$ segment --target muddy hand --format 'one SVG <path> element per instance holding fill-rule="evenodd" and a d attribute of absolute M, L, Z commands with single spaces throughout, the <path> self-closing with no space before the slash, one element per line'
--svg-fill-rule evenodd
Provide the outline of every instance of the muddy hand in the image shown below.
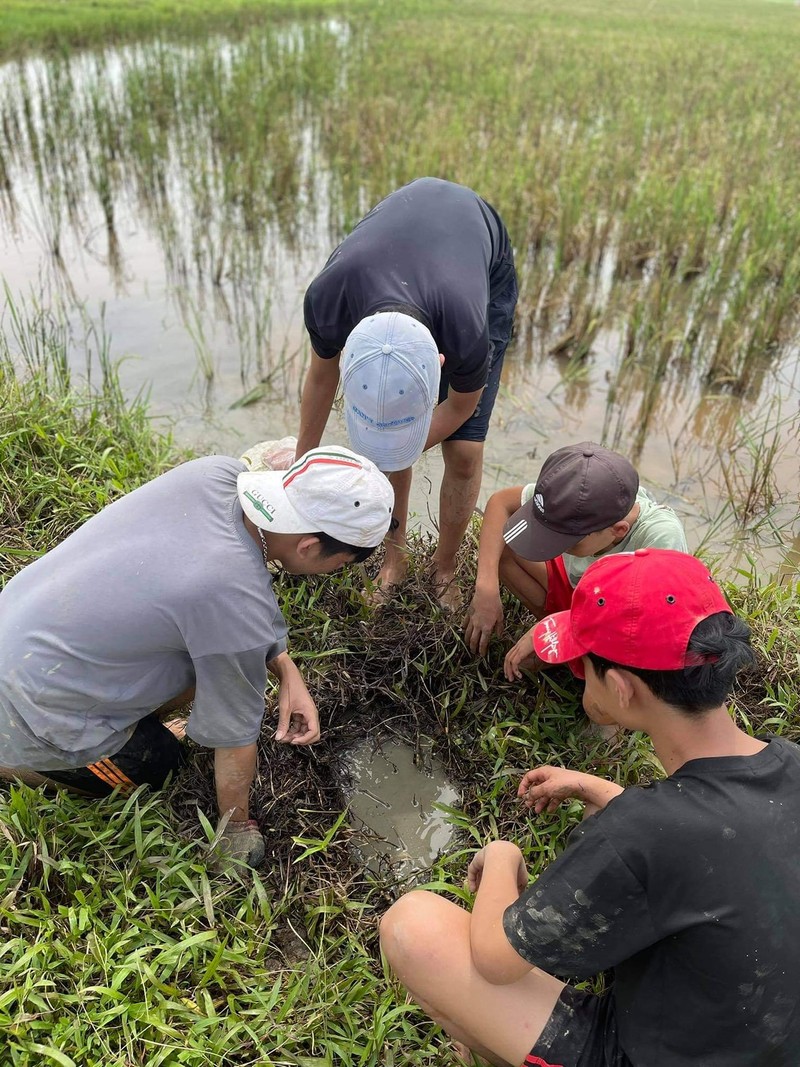
<path fill-rule="evenodd" d="M 318 711 L 313 700 L 301 679 L 297 678 L 282 684 L 279 695 L 279 719 L 275 737 L 277 741 L 297 745 L 312 744 L 320 739 L 320 728 Z"/>
<path fill-rule="evenodd" d="M 523 777 L 518 788 L 518 795 L 528 809 L 532 808 L 537 814 L 545 811 L 554 812 L 562 802 L 573 798 L 584 799 L 585 786 L 583 773 L 552 766 L 543 766 L 528 771 Z"/>
<path fill-rule="evenodd" d="M 465 640 L 471 652 L 482 657 L 486 655 L 490 639 L 494 632 L 501 636 L 503 629 L 503 608 L 500 596 L 483 596 L 476 592 L 469 606 L 467 613 L 468 617 L 465 627 Z"/>

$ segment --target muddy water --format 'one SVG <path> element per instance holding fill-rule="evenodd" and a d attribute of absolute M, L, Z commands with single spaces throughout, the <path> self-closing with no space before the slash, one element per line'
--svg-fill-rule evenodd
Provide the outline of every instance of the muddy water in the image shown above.
<path fill-rule="evenodd" d="M 96 168 L 125 148 L 82 145 L 93 133 L 73 129 L 48 164 L 47 123 L 63 122 L 63 108 L 47 108 L 54 96 L 97 98 L 123 110 L 122 85 L 153 63 L 146 45 L 78 57 L 56 70 L 42 60 L 0 67 L 0 102 L 22 126 L 6 123 L 6 142 L 0 137 L 5 180 L 0 185 L 0 277 L 15 298 L 63 309 L 73 328 L 72 360 L 77 368 L 83 364 L 85 322 L 104 323 L 113 356 L 124 357 L 121 380 L 130 393 L 147 390 L 153 411 L 172 420 L 178 440 L 197 449 L 238 454 L 253 442 L 297 432 L 300 388 L 309 350 L 302 323 L 302 293 L 340 236 L 358 216 L 341 208 L 340 177 L 319 155 L 313 96 L 287 127 L 291 180 L 254 231 L 224 200 L 224 162 L 209 160 L 212 194 L 204 199 L 180 154 L 203 132 L 201 127 L 171 132 L 157 193 L 143 187 L 139 159 L 123 160 L 105 175 Z M 480 505 L 496 488 L 533 480 L 544 456 L 561 445 L 583 439 L 601 440 L 635 458 L 644 484 L 676 508 L 687 526 L 690 544 L 737 564 L 750 551 L 768 572 L 782 565 L 797 529 L 797 474 L 800 458 L 797 415 L 800 392 L 800 351 L 796 346 L 762 363 L 741 395 L 709 390 L 698 370 L 672 368 L 656 383 L 638 368 L 621 373 L 624 342 L 621 329 L 609 328 L 597 334 L 586 362 L 578 366 L 552 351 L 560 323 L 543 324 L 537 308 L 526 308 L 509 351 L 487 445 Z M 732 519 L 730 496 L 746 496 L 768 444 L 777 446 L 772 479 L 776 502 L 768 513 L 757 512 L 741 535 Z M 419 524 L 434 527 L 442 464 L 438 448 L 417 464 L 411 505 Z M 304 34 L 289 28 L 272 37 L 271 56 L 302 53 Z M 238 55 L 236 45 L 218 39 L 218 77 L 229 77 Z M 348 47 L 347 28 L 332 22 L 314 32 L 327 35 L 330 48 Z M 184 44 L 162 59 L 163 67 L 191 68 L 192 48 Z M 347 443 L 343 421 L 337 411 L 329 419 L 326 441 Z M 612 255 L 602 265 L 598 286 L 608 288 L 614 267 Z"/>
<path fill-rule="evenodd" d="M 355 831 L 351 841 L 359 859 L 375 875 L 391 873 L 398 879 L 404 879 L 428 868 L 447 847 L 452 837 L 452 827 L 438 805 L 455 806 L 460 798 L 458 792 L 447 779 L 442 766 L 423 744 L 418 761 L 412 746 L 392 741 L 377 743 L 370 741 L 358 746 L 346 754 L 343 761 L 347 782 L 345 789 L 349 804 L 350 822 Z"/>

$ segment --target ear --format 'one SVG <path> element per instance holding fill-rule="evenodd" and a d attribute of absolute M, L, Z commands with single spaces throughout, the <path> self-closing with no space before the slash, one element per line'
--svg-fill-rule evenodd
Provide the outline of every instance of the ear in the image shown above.
<path fill-rule="evenodd" d="M 296 551 L 299 557 L 304 560 L 311 560 L 316 558 L 319 553 L 320 539 L 314 535 L 308 534 L 306 535 L 300 535 L 296 544 Z"/>
<path fill-rule="evenodd" d="M 445 357 L 444 354 L 440 353 L 439 352 L 440 367 L 444 365 L 445 361 Z"/>
<path fill-rule="evenodd" d="M 621 520 L 614 524 L 609 528 L 615 541 L 621 541 L 630 531 L 631 527 L 631 523 L 626 520 Z"/>
<path fill-rule="evenodd" d="M 617 705 L 623 712 L 630 708 L 635 695 L 631 674 L 611 667 L 606 673 L 605 680 L 615 698 Z"/>

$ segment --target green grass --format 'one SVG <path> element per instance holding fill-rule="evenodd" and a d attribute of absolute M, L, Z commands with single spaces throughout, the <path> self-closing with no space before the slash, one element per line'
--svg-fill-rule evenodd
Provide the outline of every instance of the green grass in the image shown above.
<path fill-rule="evenodd" d="M 94 369 L 92 390 L 74 384 L 66 356 L 68 329 L 66 321 L 54 313 L 32 305 L 14 305 L 8 293 L 0 334 L 0 587 L 22 566 L 50 548 L 107 503 L 166 469 L 179 455 L 167 435 L 153 433 L 143 397 L 127 404 L 122 395 L 116 371 L 108 361 L 107 338 L 89 322 L 83 342 L 90 369 Z"/>
<path fill-rule="evenodd" d="M 336 0 L 104 0 L 100 3 L 92 0 L 4 0 L 0 14 L 0 58 L 18 56 L 35 49 L 56 51 L 131 39 L 166 29 L 175 36 L 184 36 L 208 30 L 237 31 L 251 24 L 299 12 L 314 13 L 339 10 L 344 4 Z"/>
<path fill-rule="evenodd" d="M 392 737 L 432 736 L 437 755 L 463 792 L 452 818 L 458 832 L 453 848 L 427 875 L 429 886 L 466 902 L 463 880 L 470 853 L 497 835 L 518 839 L 534 874 L 558 853 L 581 811 L 573 804 L 548 817 L 527 818 L 513 796 L 519 775 L 529 766 L 552 761 L 599 773 L 628 785 L 660 773 L 647 743 L 634 734 L 614 747 L 585 733 L 576 684 L 564 674 L 510 686 L 502 677 L 503 642 L 495 641 L 486 664 L 471 660 L 453 620 L 434 609 L 426 566 L 432 543 L 415 539 L 413 577 L 396 604 L 373 617 L 358 596 L 364 578 L 358 567 L 331 579 L 280 577 L 276 585 L 291 628 L 292 648 L 321 710 L 325 738 L 309 752 L 274 744 L 265 728 L 253 807 L 267 839 L 268 865 L 255 875 L 220 874 L 208 856 L 214 793 L 208 753 L 194 749 L 190 767 L 163 797 L 141 790 L 132 797 L 89 802 L 65 795 L 48 797 L 22 786 L 0 790 L 0 1064 L 4 1067 L 156 1067 L 160 1065 L 280 1067 L 444 1067 L 453 1062 L 440 1035 L 405 998 L 378 958 L 377 919 L 398 890 L 389 877 L 367 877 L 349 848 L 337 758 L 348 744 L 391 728 Z M 145 405 L 122 403 L 107 352 L 92 395 L 67 375 L 58 323 L 17 308 L 18 344 L 0 360 L 0 466 L 5 522 L 1 563 L 5 577 L 60 539 L 97 508 L 180 457 L 148 424 Z M 729 575 L 728 594 L 752 626 L 760 667 L 736 691 L 735 712 L 745 727 L 800 739 L 800 584 L 762 586 L 749 570 Z M 474 539 L 465 548 L 461 571 L 466 592 L 474 575 Z M 509 605 L 509 630 L 525 625 L 520 610 Z"/>

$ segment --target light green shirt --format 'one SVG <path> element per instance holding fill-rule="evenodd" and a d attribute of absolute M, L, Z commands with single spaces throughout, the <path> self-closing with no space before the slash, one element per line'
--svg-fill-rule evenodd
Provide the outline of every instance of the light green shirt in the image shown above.
<path fill-rule="evenodd" d="M 688 552 L 685 535 L 680 519 L 670 507 L 658 503 L 645 489 L 640 487 L 635 500 L 640 505 L 640 513 L 627 535 L 622 541 L 596 556 L 578 557 L 566 553 L 562 556 L 569 581 L 574 588 L 588 567 L 599 558 L 614 553 L 631 552 L 641 548 L 651 547 Z M 525 504 L 532 498 L 535 488 L 535 482 L 523 487 L 521 505 Z"/>

